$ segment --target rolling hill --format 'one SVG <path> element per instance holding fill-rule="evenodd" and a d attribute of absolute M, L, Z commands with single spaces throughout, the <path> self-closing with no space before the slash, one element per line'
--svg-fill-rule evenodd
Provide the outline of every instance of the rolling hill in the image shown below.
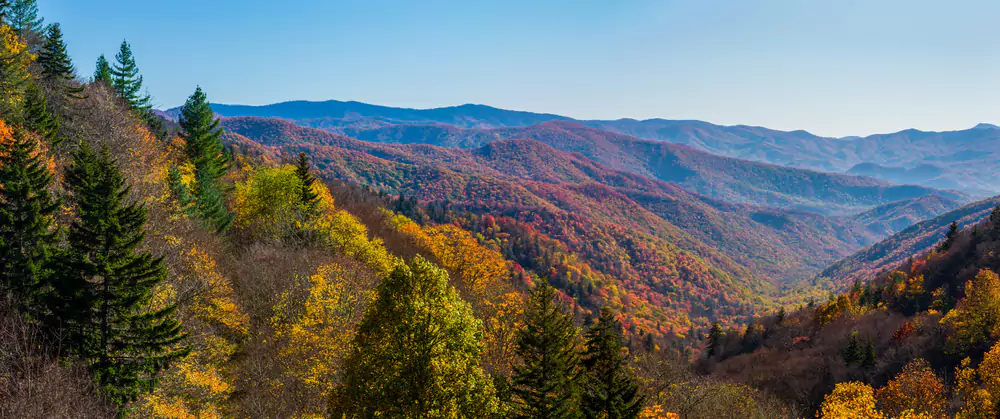
<path fill-rule="evenodd" d="M 971 129 L 945 132 L 925 132 L 911 129 L 889 134 L 839 138 L 822 137 L 803 131 L 783 131 L 743 125 L 723 126 L 701 121 L 653 119 L 645 120 L 619 119 L 576 121 L 590 127 L 653 141 L 687 145 L 699 150 L 719 155 L 784 166 L 829 172 L 863 174 L 897 184 L 912 183 L 939 189 L 956 189 L 977 196 L 989 196 L 1000 192 L 997 168 L 1000 164 L 1000 129 L 990 124 L 981 124 Z M 273 117 L 370 141 L 397 143 L 423 143 L 447 146 L 474 147 L 492 139 L 485 133 L 461 133 L 463 129 L 489 129 L 521 127 L 548 122 L 575 121 L 568 117 L 550 114 L 505 110 L 483 105 L 467 105 L 420 110 L 371 105 L 358 102 L 325 101 L 321 102 L 294 101 L 262 106 L 228 105 L 217 104 L 212 106 L 219 115 L 230 117 L 241 116 Z M 165 111 L 166 116 L 177 117 L 177 109 Z"/>

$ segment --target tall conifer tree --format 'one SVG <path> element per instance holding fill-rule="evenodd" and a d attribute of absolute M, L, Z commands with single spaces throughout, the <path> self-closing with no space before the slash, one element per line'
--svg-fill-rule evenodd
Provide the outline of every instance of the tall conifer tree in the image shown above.
<path fill-rule="evenodd" d="M 69 228 L 69 247 L 60 259 L 59 274 L 54 280 L 53 310 L 61 322 L 72 326 L 69 334 L 75 354 L 88 364 L 102 390 L 118 405 L 122 406 L 151 390 L 159 372 L 188 351 L 176 347 L 185 337 L 181 325 L 174 317 L 176 306 L 153 302 L 154 288 L 166 278 L 166 271 L 161 259 L 139 250 L 145 236 L 146 209 L 140 204 L 129 200 L 129 187 L 106 147 L 101 153 L 95 153 L 84 143 L 74 157 L 74 163 L 67 173 L 67 184 L 77 209 L 77 218 Z"/>
<path fill-rule="evenodd" d="M 113 87 L 113 79 L 111 66 L 103 54 L 96 59 L 95 72 L 93 78 L 93 82 L 98 83 L 104 83 L 106 86 Z"/>
<path fill-rule="evenodd" d="M 49 26 L 42 48 L 38 55 L 37 61 L 41 68 L 41 76 L 46 82 L 51 83 L 65 95 L 76 98 L 83 91 L 83 87 L 75 85 L 76 71 L 69 56 L 60 25 L 56 23 Z"/>
<path fill-rule="evenodd" d="M 151 98 L 148 94 L 144 94 L 142 89 L 143 77 L 141 76 L 130 46 L 127 41 L 123 41 L 119 51 L 116 55 L 116 62 L 111 69 L 112 86 L 124 100 L 128 102 L 129 106 L 141 114 L 151 109 Z"/>
<path fill-rule="evenodd" d="M 8 25 L 0 25 L 0 118 L 9 123 L 19 124 L 23 122 L 23 105 L 25 92 L 32 79 L 29 68 L 33 60 L 29 52 L 26 41 Z"/>
<path fill-rule="evenodd" d="M 578 333 L 572 318 L 558 301 L 556 290 L 549 285 L 540 285 L 532 293 L 527 304 L 525 315 L 525 324 L 519 333 L 516 352 L 523 363 L 515 367 L 511 389 L 515 403 L 515 418 L 581 418 L 578 387 L 581 370 L 579 357 L 577 353 Z"/>
<path fill-rule="evenodd" d="M 301 182 L 300 200 L 303 205 L 310 209 L 315 209 L 318 203 L 319 198 L 313 187 L 316 180 L 312 174 L 309 160 L 305 152 L 300 152 L 296 167 L 296 174 Z"/>
<path fill-rule="evenodd" d="M 40 302 L 39 294 L 43 279 L 48 272 L 51 254 L 54 248 L 56 235 L 53 221 L 60 205 L 49 191 L 53 178 L 45 163 L 36 139 L 19 128 L 11 129 L 0 121 L 0 195 L 0 275 L 2 290 L 13 294 L 22 305 L 30 311 Z"/>
<path fill-rule="evenodd" d="M 585 419 L 633 419 L 638 418 L 643 408 L 644 398 L 639 391 L 639 384 L 628 368 L 626 357 L 623 353 L 624 343 L 621 326 L 609 309 L 603 308 L 597 323 L 585 334 L 586 349 L 583 359 L 583 365 L 586 371 L 583 381 L 582 404 Z"/>
<path fill-rule="evenodd" d="M 31 34 L 41 34 L 44 29 L 44 19 L 39 16 L 37 2 L 36 0 L 11 0 L 8 10 L 8 22 L 13 29 L 23 36 L 27 36 Z"/>
<path fill-rule="evenodd" d="M 47 140 L 50 146 L 55 146 L 61 143 L 62 139 L 59 134 L 61 122 L 57 114 L 52 113 L 48 108 L 47 98 L 42 90 L 36 84 L 32 83 L 26 92 L 24 107 L 24 126 L 29 129 L 37 133 Z"/>
<path fill-rule="evenodd" d="M 224 192 L 219 179 L 224 176 L 229 167 L 229 158 L 224 152 L 221 140 L 222 131 L 219 127 L 219 121 L 215 116 L 204 92 L 199 86 L 194 93 L 190 96 L 181 110 L 179 121 L 182 131 L 181 135 L 185 142 L 185 149 L 188 159 L 195 167 L 196 184 L 193 193 L 196 205 L 203 217 L 220 231 L 227 229 L 232 221 L 232 214 L 224 207 Z"/>

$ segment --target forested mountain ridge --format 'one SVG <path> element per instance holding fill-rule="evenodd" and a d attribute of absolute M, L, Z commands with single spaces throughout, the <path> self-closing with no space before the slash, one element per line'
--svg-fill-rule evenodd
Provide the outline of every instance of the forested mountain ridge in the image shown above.
<path fill-rule="evenodd" d="M 436 145 L 473 144 L 477 147 L 499 139 L 531 138 L 566 152 L 578 152 L 605 166 L 675 183 L 693 192 L 732 202 L 795 209 L 806 209 L 826 214 L 851 214 L 899 200 L 934 194 L 961 201 L 968 198 L 959 193 L 914 186 L 896 186 L 872 179 L 795 169 L 711 155 L 689 147 L 660 142 L 653 142 L 591 128 L 572 122 L 551 122 L 526 127 L 460 131 L 458 135 L 468 139 L 453 138 Z M 302 141 L 313 141 L 307 137 L 323 137 L 320 132 L 306 133 L 287 125 L 258 126 L 258 136 L 265 141 L 276 141 L 285 136 Z M 422 134 L 410 132 L 416 127 L 410 127 L 401 134 L 422 138 Z M 380 142 L 377 138 L 360 137 L 361 140 Z M 232 118 L 236 126 L 242 118 Z"/>
<path fill-rule="evenodd" d="M 655 141 L 682 144 L 717 155 L 819 171 L 867 175 L 898 184 L 916 184 L 939 189 L 954 189 L 982 197 L 1000 193 L 995 169 L 1000 159 L 1000 130 L 989 124 L 980 124 L 970 129 L 941 132 L 927 132 L 911 129 L 894 133 L 842 138 L 821 137 L 801 130 L 785 131 L 743 125 L 723 126 L 701 121 L 653 119 L 579 120 L 557 115 L 504 110 L 482 105 L 466 105 L 425 110 L 406 109 L 336 101 L 315 102 L 297 101 L 263 106 L 216 105 L 218 114 L 229 117 L 242 116 L 277 117 L 300 124 L 371 141 L 411 143 L 415 142 L 454 146 L 476 147 L 485 139 L 476 132 L 462 132 L 468 129 L 475 130 L 520 127 L 546 122 L 573 121 L 598 129 Z M 171 110 L 166 113 L 172 115 L 177 111 Z"/>

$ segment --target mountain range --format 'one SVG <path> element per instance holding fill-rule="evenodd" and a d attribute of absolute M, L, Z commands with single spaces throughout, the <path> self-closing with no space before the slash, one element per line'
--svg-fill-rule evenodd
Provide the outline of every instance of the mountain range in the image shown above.
<path fill-rule="evenodd" d="M 549 142 L 523 137 L 501 138 L 467 149 L 418 144 L 387 144 L 360 140 L 271 118 L 238 117 L 222 119 L 228 143 L 242 148 L 245 153 L 268 153 L 288 159 L 301 151 L 310 155 L 318 172 L 327 179 L 356 183 L 384 193 L 418 197 L 427 204 L 444 203 L 455 212 L 500 218 L 540 234 L 579 259 L 574 269 L 594 272 L 598 281 L 609 282 L 628 296 L 639 319 L 676 330 L 686 325 L 688 316 L 730 319 L 745 316 L 779 301 L 801 298 L 802 294 L 822 294 L 819 288 L 802 289 L 801 283 L 830 264 L 892 233 L 909 220 L 921 220 L 957 208 L 961 204 L 926 187 L 905 189 L 921 192 L 902 200 L 884 199 L 894 187 L 874 180 L 793 169 L 709 155 L 689 147 L 651 142 L 615 134 L 609 143 L 607 134 L 571 136 L 562 142 L 557 135 L 539 136 Z M 829 216 L 810 211 L 733 202 L 689 190 L 677 183 L 607 166 L 581 153 L 558 150 L 550 144 L 572 143 L 584 150 L 638 142 L 663 149 L 660 159 L 678 160 L 670 154 L 675 150 L 721 161 L 714 165 L 689 165 L 690 185 L 718 183 L 714 190 L 726 190 L 726 185 L 742 182 L 762 189 L 795 183 L 764 181 L 765 177 L 779 172 L 790 178 L 809 175 L 835 197 L 862 190 L 869 210 L 853 215 Z M 574 123 L 559 122 L 533 126 L 535 130 L 551 126 L 591 133 L 597 130 Z M 517 240 L 505 235 L 498 240 Z"/>
<path fill-rule="evenodd" d="M 322 129 L 362 139 L 377 139 L 384 142 L 421 143 L 465 147 L 474 147 L 490 139 L 481 132 L 465 133 L 461 131 L 519 127 L 555 121 L 573 121 L 590 127 L 643 139 L 685 145 L 714 154 L 779 165 L 820 171 L 864 175 L 899 184 L 915 184 L 941 189 L 957 189 L 974 196 L 985 197 L 1000 193 L 1000 183 L 997 179 L 1000 156 L 1000 129 L 991 124 L 980 124 L 971 129 L 942 132 L 927 132 L 911 129 L 889 134 L 839 138 L 822 137 L 803 131 L 783 131 L 743 125 L 723 126 L 701 121 L 656 119 L 578 120 L 558 115 L 506 110 L 483 105 L 465 105 L 422 110 L 380 106 L 354 102 L 329 101 L 319 102 L 296 101 L 262 106 L 213 104 L 213 109 L 221 116 L 250 116 L 282 118 L 304 126 Z M 165 113 L 176 118 L 177 109 Z"/>

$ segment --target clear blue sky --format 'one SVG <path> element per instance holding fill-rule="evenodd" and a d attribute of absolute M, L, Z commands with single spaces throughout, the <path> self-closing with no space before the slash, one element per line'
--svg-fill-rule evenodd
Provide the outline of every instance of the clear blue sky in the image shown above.
<path fill-rule="evenodd" d="M 38 0 L 45 19 L 61 23 L 80 74 L 91 75 L 95 58 L 104 52 L 111 60 L 123 38 L 131 43 L 148 88 L 159 107 L 177 106 L 200 84 L 215 103 L 263 104 L 289 100 L 352 100 L 395 106 L 426 108 L 477 102 L 504 108 L 556 113 L 579 118 L 640 118 L 699 119 L 722 124 L 750 124 L 782 129 L 805 129 L 821 135 L 840 136 L 889 132 L 912 127 L 928 130 L 963 129 L 980 122 L 1000 121 L 1000 1 L 854 0 L 683 0 L 507 0 L 503 1 L 263 0 Z"/>

